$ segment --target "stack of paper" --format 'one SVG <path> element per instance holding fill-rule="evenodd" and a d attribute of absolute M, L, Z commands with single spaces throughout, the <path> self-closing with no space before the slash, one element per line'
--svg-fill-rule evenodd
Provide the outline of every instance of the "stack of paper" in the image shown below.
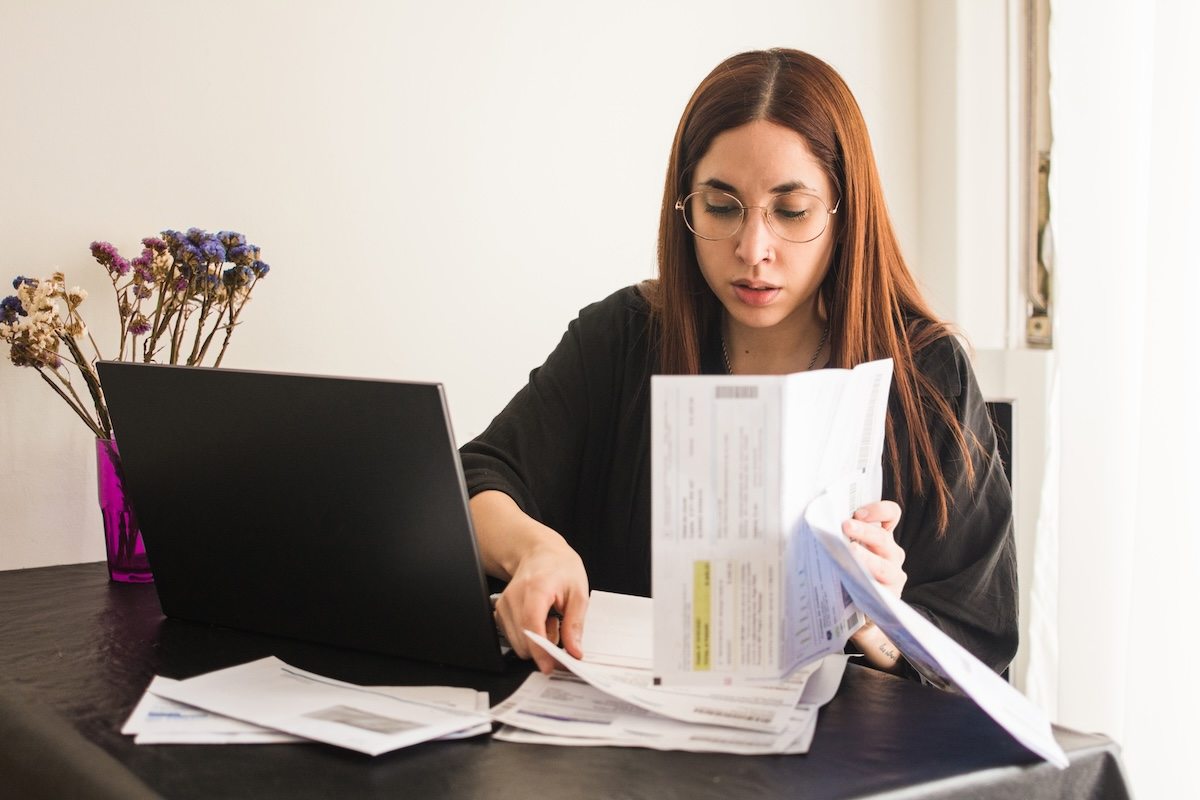
<path fill-rule="evenodd" d="M 366 687 L 338 681 L 292 667 L 276 658 L 271 657 L 180 681 L 155 677 L 122 730 L 140 744 L 161 743 L 260 743 L 314 740 L 375 755 L 429 740 L 479 735 L 491 732 L 487 693 L 458 687 Z"/>
<path fill-rule="evenodd" d="M 804 753 L 808 751 L 815 729 L 817 709 L 833 697 L 841 679 L 847 657 L 839 654 L 812 664 L 782 682 L 759 682 L 703 687 L 666 687 L 654 685 L 651 663 L 652 600 L 593 591 L 586 623 L 587 639 L 586 660 L 577 660 L 538 635 L 526 631 L 532 641 L 552 655 L 567 671 L 546 675 L 533 673 L 513 695 L 492 709 L 492 717 L 505 725 L 494 737 L 503 741 L 574 746 L 635 746 L 655 749 L 748 754 Z"/>

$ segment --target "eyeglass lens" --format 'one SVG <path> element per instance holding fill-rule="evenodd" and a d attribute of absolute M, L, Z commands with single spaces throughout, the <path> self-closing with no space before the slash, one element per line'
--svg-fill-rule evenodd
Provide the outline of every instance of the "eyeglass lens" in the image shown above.
<path fill-rule="evenodd" d="M 765 210 L 767 222 L 775 233 L 785 240 L 801 243 L 815 239 L 825 230 L 830 212 L 821 199 L 807 192 L 792 192 L 776 196 Z M 734 236 L 742 226 L 747 210 L 737 198 L 720 191 L 707 190 L 691 193 L 681 203 L 686 224 L 698 237 L 710 240 L 719 240 Z"/>

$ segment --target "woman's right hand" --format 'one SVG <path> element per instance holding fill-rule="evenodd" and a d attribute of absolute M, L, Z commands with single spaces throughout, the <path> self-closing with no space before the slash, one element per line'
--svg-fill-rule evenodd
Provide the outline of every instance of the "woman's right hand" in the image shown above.
<path fill-rule="evenodd" d="M 518 656 L 524 659 L 532 658 L 540 671 L 547 674 L 553 671 L 557 663 L 549 654 L 529 641 L 523 631 L 528 630 L 543 636 L 553 643 L 561 643 L 570 655 L 582 659 L 583 626 L 588 600 L 588 581 L 580 556 L 555 533 L 558 543 L 551 539 L 528 552 L 521 558 L 507 586 L 495 604 L 496 623 Z"/>
<path fill-rule="evenodd" d="M 552 673 L 557 663 L 551 656 L 528 640 L 523 631 L 529 630 L 565 647 L 568 653 L 577 658 L 583 657 L 582 642 L 589 587 L 582 560 L 561 535 L 525 514 L 508 495 L 495 491 L 485 491 L 471 498 L 470 505 L 482 562 L 486 573 L 509 582 L 495 605 L 495 622 L 518 656 L 525 659 L 532 658 L 541 672 Z"/>

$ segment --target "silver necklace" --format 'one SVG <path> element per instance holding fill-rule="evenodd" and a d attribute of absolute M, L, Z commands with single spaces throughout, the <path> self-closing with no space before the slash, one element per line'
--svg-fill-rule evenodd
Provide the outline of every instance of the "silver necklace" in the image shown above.
<path fill-rule="evenodd" d="M 827 341 L 829 329 L 826 324 L 816 349 L 804 371 L 812 370 Z M 722 333 L 721 340 L 723 357 L 725 366 L 728 374 L 733 375 L 732 371 L 731 362 L 728 353 L 725 339 Z"/>

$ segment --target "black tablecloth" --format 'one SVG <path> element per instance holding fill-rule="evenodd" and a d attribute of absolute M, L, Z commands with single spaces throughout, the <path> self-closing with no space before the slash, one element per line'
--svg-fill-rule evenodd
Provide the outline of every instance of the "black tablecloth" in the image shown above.
<path fill-rule="evenodd" d="M 483 737 L 457 742 L 431 742 L 373 758 L 320 744 L 217 746 L 181 745 L 138 746 L 118 731 L 154 674 L 181 679 L 271 654 L 306 670 L 361 684 L 457 685 L 490 691 L 493 705 L 513 691 L 528 673 L 528 666 L 514 661 L 503 675 L 492 675 L 164 619 L 152 585 L 110 585 L 103 564 L 86 564 L 0 573 L 0 796 L 95 797 L 326 797 L 585 798 L 868 797 L 1124 798 L 1128 795 L 1115 745 L 1105 737 L 1058 729 L 1054 733 L 1072 760 L 1069 770 L 1059 771 L 1022 748 L 967 699 L 850 664 L 837 697 L 821 711 L 811 751 L 803 756 L 732 756 L 615 748 L 574 748 L 509 744 Z"/>

